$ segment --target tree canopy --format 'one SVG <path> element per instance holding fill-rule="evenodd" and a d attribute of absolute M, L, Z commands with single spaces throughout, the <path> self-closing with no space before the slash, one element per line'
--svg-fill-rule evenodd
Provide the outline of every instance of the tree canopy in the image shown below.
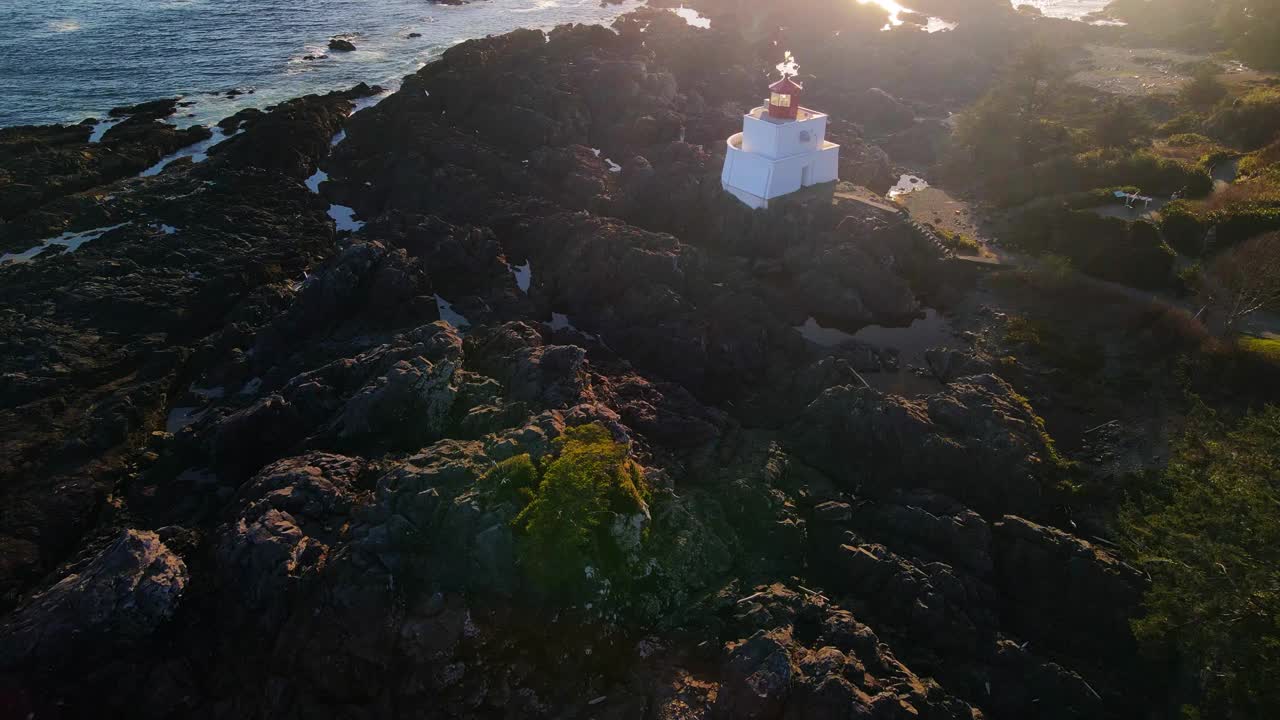
<path fill-rule="evenodd" d="M 1145 599 L 1146 616 L 1134 622 L 1134 632 L 1150 653 L 1177 659 L 1197 677 L 1202 689 L 1201 718 L 1280 717 L 1280 550 L 1280 407 L 1270 405 L 1229 427 L 1203 405 L 1192 416 L 1157 487 L 1128 506 L 1121 515 L 1125 543 L 1153 580 Z"/>

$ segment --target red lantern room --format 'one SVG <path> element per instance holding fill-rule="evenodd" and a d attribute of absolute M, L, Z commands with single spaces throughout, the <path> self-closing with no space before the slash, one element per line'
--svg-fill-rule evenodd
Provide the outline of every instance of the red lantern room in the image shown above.
<path fill-rule="evenodd" d="M 768 110 L 770 116 L 774 118 L 793 120 L 797 118 L 801 93 L 804 88 L 789 76 L 785 77 L 769 86 L 770 94 Z"/>

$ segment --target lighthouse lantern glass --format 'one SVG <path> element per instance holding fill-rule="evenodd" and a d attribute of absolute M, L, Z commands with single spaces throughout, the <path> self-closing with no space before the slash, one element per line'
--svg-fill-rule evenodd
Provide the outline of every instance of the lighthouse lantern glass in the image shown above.
<path fill-rule="evenodd" d="M 771 93 L 770 104 L 779 107 L 790 107 L 791 105 L 792 95 L 779 93 L 773 92 L 775 93 Z"/>

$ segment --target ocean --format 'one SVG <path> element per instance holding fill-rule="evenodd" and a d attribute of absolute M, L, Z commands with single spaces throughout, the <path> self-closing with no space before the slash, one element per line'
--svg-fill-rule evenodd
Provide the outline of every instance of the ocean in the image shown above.
<path fill-rule="evenodd" d="M 1062 18 L 1079 19 L 1093 12 L 1102 10 L 1109 4 L 1110 0 L 1016 0 L 1013 5 L 1027 4 L 1039 7 L 1046 16 Z"/>
<path fill-rule="evenodd" d="M 259 107 L 309 93 L 346 88 L 359 83 L 391 85 L 460 41 L 524 27 L 549 28 L 568 22 L 606 24 L 639 4 L 638 0 L 601 8 L 599 0 L 491 0 L 458 6 L 438 5 L 422 0 L 31 0 L 0 0 L 0 126 L 77 122 L 87 117 L 103 117 L 110 108 L 152 99 L 182 95 L 197 104 L 185 110 L 178 124 L 212 123 L 245 107 Z M 349 54 L 328 51 L 328 39 L 339 34 L 350 38 L 358 48 Z M 224 92 L 234 89 L 255 92 L 227 99 Z M 328 54 L 327 60 L 304 60 L 305 56 Z"/>
<path fill-rule="evenodd" d="M 246 107 L 261 107 L 304 94 L 347 88 L 359 82 L 391 86 L 451 46 L 466 39 L 528 27 L 550 28 L 568 22 L 605 24 L 640 4 L 640 0 L 602 7 L 599 0 L 483 0 L 460 6 L 437 5 L 421 0 L 75 0 L 0 0 L 0 127 L 28 124 L 73 123 L 88 117 L 102 117 L 112 107 L 179 95 L 196 103 L 175 120 L 181 125 L 209 124 Z M 1053 16 L 1077 18 L 1106 4 L 1105 0 L 1027 0 Z M 359 49 L 349 54 L 328 51 L 328 39 L 339 34 L 350 38 Z M 247 93 L 233 98 L 225 97 L 229 89 Z M 327 59 L 303 59 L 328 54 Z"/>

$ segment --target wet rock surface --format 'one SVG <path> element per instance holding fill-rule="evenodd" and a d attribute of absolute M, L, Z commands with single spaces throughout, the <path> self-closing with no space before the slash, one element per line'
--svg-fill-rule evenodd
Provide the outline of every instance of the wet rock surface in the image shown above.
<path fill-rule="evenodd" d="M 29 196 L 0 209 L 2 247 L 22 250 L 68 229 L 113 228 L 83 245 L 0 267 L 0 689 L 37 716 L 284 717 L 1028 718 L 1132 717 L 1148 696 L 1127 627 L 1142 580 L 1103 549 L 1064 531 L 1055 486 L 1061 467 L 1032 407 L 981 358 L 938 352 L 929 363 L 946 387 L 913 399 L 864 388 L 860 373 L 878 370 L 893 354 L 870 346 L 829 351 L 804 340 L 794 328 L 823 311 L 844 326 L 905 325 L 919 314 L 918 285 L 946 276 L 946 262 L 896 215 L 830 196 L 753 214 L 723 194 L 718 179 L 724 137 L 736 130 L 768 64 L 726 31 L 699 31 L 669 12 L 644 9 L 607 28 L 564 27 L 469 41 L 450 49 L 373 107 L 349 114 L 368 86 L 238 114 L 218 125 L 226 140 L 143 178 L 136 175 L 172 151 L 210 133 L 163 126 L 170 101 L 131 108 L 94 144 L 89 126 L 0 130 L 0 179 Z M 556 460 L 566 428 L 599 424 L 644 474 L 644 500 L 600 524 L 611 567 L 583 568 L 584 596 L 570 602 L 536 583 L 521 552 L 518 496 L 493 487 L 494 468 L 523 455 L 544 466 Z M 892 134 L 921 100 L 831 82 L 832 103 Z M 886 157 L 851 125 L 832 129 L 867 184 L 893 182 Z M 879 24 L 854 3 L 839 42 L 879 42 Z M 364 226 L 338 231 L 330 206 L 348 207 Z M 132 158 L 107 169 L 105 151 Z"/>

